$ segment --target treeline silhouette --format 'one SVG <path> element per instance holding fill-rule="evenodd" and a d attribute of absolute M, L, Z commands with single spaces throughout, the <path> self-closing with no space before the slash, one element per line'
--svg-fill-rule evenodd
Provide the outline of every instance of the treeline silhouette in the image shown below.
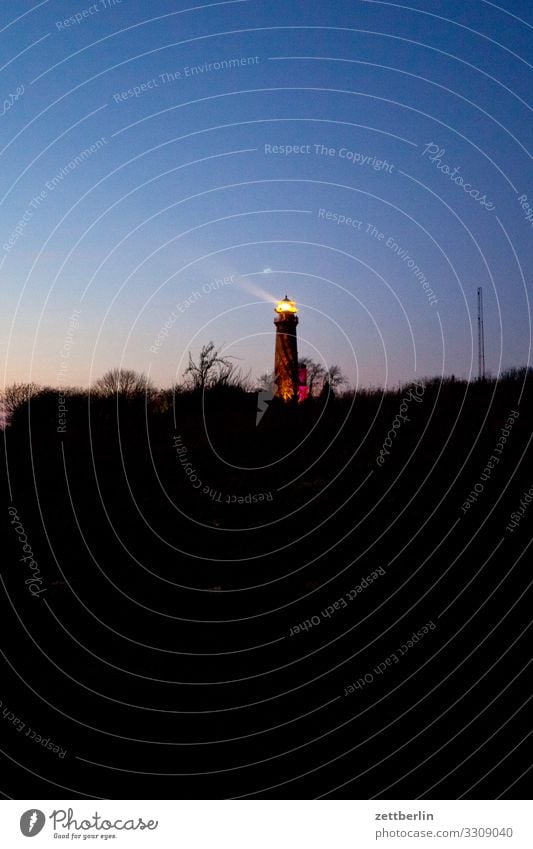
<path fill-rule="evenodd" d="M 240 528 L 241 533 L 225 535 L 224 545 L 228 559 L 243 547 L 252 556 L 265 546 L 260 534 L 245 530 L 275 522 L 275 538 L 289 546 L 296 536 L 302 560 L 314 551 L 313 530 L 325 522 L 332 539 L 343 538 L 364 506 L 364 519 L 357 531 L 358 547 L 367 540 L 375 556 L 393 557 L 399 546 L 420 525 L 419 503 L 438 505 L 438 523 L 462 515 L 460 507 L 480 476 L 512 409 L 520 413 L 481 497 L 468 508 L 470 514 L 488 511 L 497 500 L 499 510 L 509 509 L 521 486 L 529 486 L 529 467 L 520 459 L 531 428 L 532 370 L 514 368 L 496 379 L 469 382 L 452 377 L 427 379 L 393 389 L 326 390 L 295 406 L 272 399 L 258 417 L 258 394 L 237 380 L 207 381 L 157 391 L 142 375 L 115 369 L 89 390 L 32 387 L 12 402 L 5 436 L 7 469 L 18 498 L 40 499 L 49 509 L 64 500 L 60 520 L 74 508 L 97 529 L 98 521 L 114 536 L 119 527 L 129 536 L 146 529 L 149 557 L 154 557 L 150 525 L 163 540 L 185 541 L 207 558 L 220 549 L 219 528 Z M 192 563 L 191 582 L 217 585 L 234 579 L 230 568 L 222 580 L 218 568 Z M 251 494 L 273 494 L 254 511 L 238 500 Z M 316 567 L 309 567 L 295 583 L 308 582 Z M 257 565 L 268 576 L 273 565 Z M 430 534 L 427 545 L 430 552 L 434 541 Z M 401 521 L 394 520 L 401 508 Z"/>

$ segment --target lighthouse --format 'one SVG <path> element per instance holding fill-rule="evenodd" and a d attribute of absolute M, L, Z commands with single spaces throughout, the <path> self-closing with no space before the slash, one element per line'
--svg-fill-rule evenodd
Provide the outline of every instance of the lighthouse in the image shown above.
<path fill-rule="evenodd" d="M 274 322 L 276 329 L 275 354 L 275 372 L 276 396 L 286 402 L 297 402 L 299 392 L 299 379 L 297 345 L 296 328 L 298 324 L 298 320 L 296 304 L 285 295 L 284 299 L 278 302 L 275 308 L 276 315 Z"/>

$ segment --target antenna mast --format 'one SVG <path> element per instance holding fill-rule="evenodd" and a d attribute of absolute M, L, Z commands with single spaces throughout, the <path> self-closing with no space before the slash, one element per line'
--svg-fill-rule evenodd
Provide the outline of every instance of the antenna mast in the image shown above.
<path fill-rule="evenodd" d="M 478 374 L 479 380 L 485 380 L 485 359 L 484 336 L 483 296 L 482 287 L 478 287 L 477 291 L 478 311 Z"/>

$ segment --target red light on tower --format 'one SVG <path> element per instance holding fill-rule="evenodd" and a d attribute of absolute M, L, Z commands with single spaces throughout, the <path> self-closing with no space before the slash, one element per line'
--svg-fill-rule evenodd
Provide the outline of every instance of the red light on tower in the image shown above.
<path fill-rule="evenodd" d="M 309 395 L 309 388 L 307 384 L 307 368 L 301 364 L 298 369 L 298 379 L 299 383 L 298 390 L 298 398 L 299 402 L 305 401 Z"/>

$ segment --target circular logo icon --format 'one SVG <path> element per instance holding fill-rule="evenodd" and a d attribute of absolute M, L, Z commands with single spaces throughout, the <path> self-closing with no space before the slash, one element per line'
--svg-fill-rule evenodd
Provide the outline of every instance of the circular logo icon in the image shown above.
<path fill-rule="evenodd" d="M 43 812 L 37 809 L 31 809 L 22 814 L 20 821 L 20 828 L 23 835 L 27 837 L 33 837 L 40 833 L 45 824 L 46 818 Z"/>

